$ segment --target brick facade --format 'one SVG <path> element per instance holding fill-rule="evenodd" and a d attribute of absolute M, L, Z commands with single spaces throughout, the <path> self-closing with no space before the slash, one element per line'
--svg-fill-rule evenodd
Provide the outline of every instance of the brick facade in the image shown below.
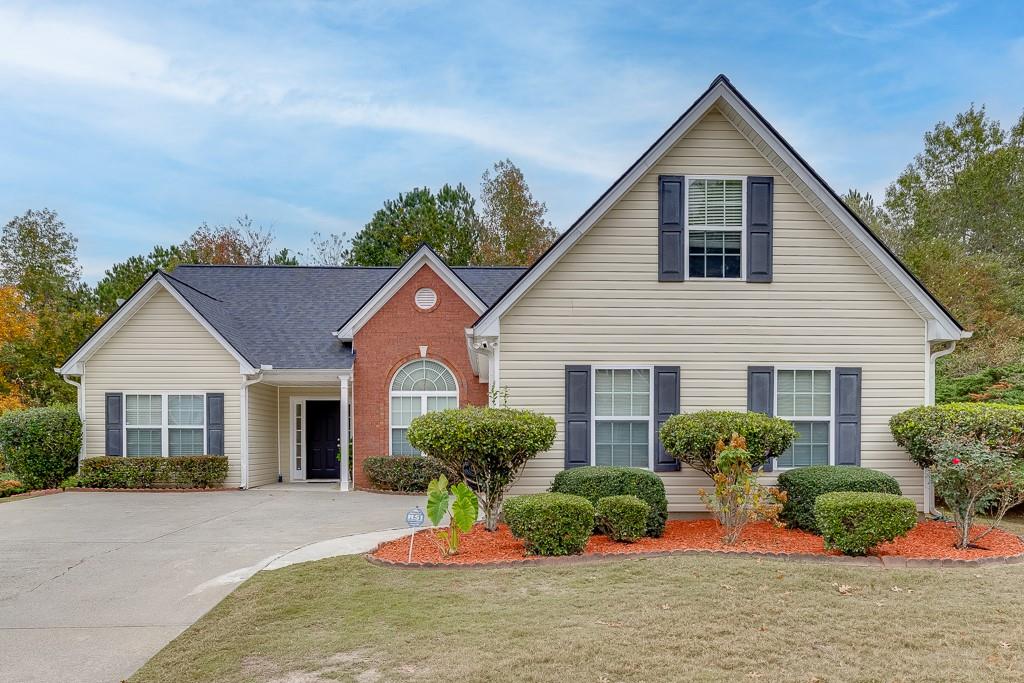
<path fill-rule="evenodd" d="M 353 367 L 353 437 L 354 477 L 357 488 L 369 488 L 369 483 L 364 474 L 362 464 L 365 457 L 389 454 L 390 384 L 397 370 L 405 363 L 420 357 L 420 346 L 427 346 L 426 358 L 440 362 L 452 371 L 458 384 L 460 406 L 487 404 L 487 386 L 473 374 L 466 346 L 465 328 L 471 326 L 478 316 L 444 281 L 429 265 L 423 265 L 354 336 L 353 343 L 356 355 Z M 418 308 L 414 302 L 415 291 L 425 287 L 435 290 L 438 300 L 434 307 L 425 311 Z"/>

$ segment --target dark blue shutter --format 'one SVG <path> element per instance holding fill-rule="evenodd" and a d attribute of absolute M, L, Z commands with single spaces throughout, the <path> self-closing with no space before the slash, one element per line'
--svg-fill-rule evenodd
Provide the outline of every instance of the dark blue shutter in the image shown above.
<path fill-rule="evenodd" d="M 123 456 L 123 393 L 105 393 L 105 454 L 111 456 Z"/>
<path fill-rule="evenodd" d="M 565 469 L 590 465 L 591 381 L 591 367 L 587 365 L 565 366 Z"/>
<path fill-rule="evenodd" d="M 747 271 L 746 278 L 748 282 L 771 282 L 773 277 L 773 177 L 759 177 L 753 176 L 747 178 Z"/>
<path fill-rule="evenodd" d="M 836 451 L 835 464 L 840 465 L 861 465 L 861 406 L 862 380 L 860 368 L 836 368 L 835 387 Z"/>
<path fill-rule="evenodd" d="M 685 178 L 681 176 L 659 176 L 659 190 L 658 277 L 659 281 L 682 281 L 684 277 L 684 213 Z"/>
<path fill-rule="evenodd" d="M 207 442 L 206 455 L 224 455 L 224 393 L 207 393 L 206 398 Z"/>
<path fill-rule="evenodd" d="M 654 393 L 655 431 L 655 440 L 656 446 L 654 464 L 654 471 L 678 471 L 680 467 L 680 462 L 666 452 L 658 435 L 660 429 L 667 419 L 680 412 L 680 368 L 676 366 L 654 367 L 653 389 Z"/>
<path fill-rule="evenodd" d="M 770 366 L 749 366 L 747 372 L 747 412 L 758 412 L 772 417 L 774 411 L 774 368 Z M 767 472 L 773 470 L 773 461 L 770 456 L 764 463 L 763 470 Z M 774 457 L 781 455 L 776 453 Z"/>

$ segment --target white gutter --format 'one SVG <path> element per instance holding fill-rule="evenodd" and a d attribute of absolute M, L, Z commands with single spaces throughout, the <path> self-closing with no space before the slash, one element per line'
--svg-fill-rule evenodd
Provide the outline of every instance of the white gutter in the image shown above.
<path fill-rule="evenodd" d="M 80 418 L 81 426 L 81 442 L 79 456 L 79 465 L 84 460 L 86 451 L 86 420 L 84 408 L 84 399 L 85 401 L 83 386 L 80 381 L 75 380 L 66 375 L 60 375 L 64 382 L 76 388 L 77 410 Z M 59 368 L 54 369 L 59 373 Z"/>
<path fill-rule="evenodd" d="M 248 489 L 249 469 L 248 428 L 248 387 L 262 380 L 261 371 L 251 376 L 242 375 L 240 391 L 240 415 L 241 429 L 240 458 L 241 462 L 240 489 Z"/>

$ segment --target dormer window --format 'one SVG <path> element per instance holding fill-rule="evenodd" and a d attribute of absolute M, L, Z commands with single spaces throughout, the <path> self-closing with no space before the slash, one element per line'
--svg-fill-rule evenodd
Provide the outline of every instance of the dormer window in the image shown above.
<path fill-rule="evenodd" d="M 687 177 L 686 210 L 686 229 L 687 279 L 744 279 L 745 207 L 745 178 L 717 177 Z"/>

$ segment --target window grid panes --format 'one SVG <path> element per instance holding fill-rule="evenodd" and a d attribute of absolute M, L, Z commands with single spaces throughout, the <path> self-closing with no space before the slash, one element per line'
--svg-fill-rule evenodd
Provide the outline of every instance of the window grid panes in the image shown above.
<path fill-rule="evenodd" d="M 303 468 L 303 461 L 302 457 L 303 451 L 303 442 L 302 438 L 303 430 L 303 406 L 302 402 L 297 402 L 296 406 L 295 423 L 296 427 L 294 436 L 295 442 L 295 467 L 297 472 L 301 472 Z"/>
<path fill-rule="evenodd" d="M 162 456 L 162 413 L 163 399 L 162 395 L 147 395 L 127 394 L 125 398 L 125 422 L 126 426 L 125 443 L 125 452 L 127 456 Z"/>
<path fill-rule="evenodd" d="M 648 416 L 650 408 L 650 371 L 637 369 L 597 369 L 595 373 L 595 417 L 619 417 Z"/>
<path fill-rule="evenodd" d="M 778 370 L 776 379 L 777 383 L 776 413 L 780 417 L 790 419 L 799 435 L 790 448 L 778 457 L 777 464 L 779 468 L 787 468 L 830 464 L 832 396 L 832 374 L 830 370 Z"/>
<path fill-rule="evenodd" d="M 170 456 L 201 455 L 205 453 L 205 394 L 164 394 L 125 394 L 125 453 L 129 456 Z"/>
<path fill-rule="evenodd" d="M 687 201 L 687 273 L 690 278 L 737 279 L 742 278 L 743 193 L 744 179 L 693 178 L 688 182 Z"/>
<path fill-rule="evenodd" d="M 168 430 L 168 452 L 169 456 L 203 455 L 205 451 L 204 445 L 203 432 L 203 428 L 190 428 L 186 429 L 178 428 L 172 428 Z"/>
<path fill-rule="evenodd" d="M 687 221 L 689 226 L 743 228 L 743 217 L 742 205 L 743 197 L 743 179 L 694 179 L 689 184 L 687 200 Z"/>
<path fill-rule="evenodd" d="M 410 363 L 400 368 L 393 379 L 391 387 L 390 407 L 391 455 L 419 455 L 420 451 L 412 446 L 408 440 L 408 427 L 413 419 L 427 412 L 458 408 L 457 384 L 453 375 L 446 367 L 435 361 L 421 359 Z"/>
<path fill-rule="evenodd" d="M 396 374 L 392 384 L 392 391 L 415 391 L 455 392 L 457 390 L 454 378 L 450 371 L 442 365 L 434 361 L 426 360 L 419 360 L 410 363 L 402 367 Z"/>
<path fill-rule="evenodd" d="M 690 231 L 688 237 L 689 273 L 691 277 L 702 278 L 740 278 L 742 269 L 741 254 L 742 237 L 740 231 Z"/>
<path fill-rule="evenodd" d="M 645 421 L 598 421 L 596 425 L 595 440 L 595 464 L 646 468 L 649 464 L 649 423 Z"/>
<path fill-rule="evenodd" d="M 594 412 L 595 420 L 594 443 L 594 462 L 598 465 L 610 465 L 649 468 L 650 457 L 651 373 L 649 369 L 612 368 L 599 368 L 594 370 Z"/>

